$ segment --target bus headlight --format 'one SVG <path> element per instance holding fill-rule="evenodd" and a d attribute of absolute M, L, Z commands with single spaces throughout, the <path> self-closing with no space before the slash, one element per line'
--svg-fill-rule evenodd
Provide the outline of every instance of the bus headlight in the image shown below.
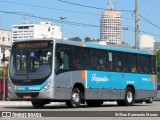
<path fill-rule="evenodd" d="M 43 90 L 48 90 L 50 86 L 50 83 L 48 83 L 44 86 Z"/>
<path fill-rule="evenodd" d="M 14 89 L 12 85 L 10 84 L 8 84 L 8 90 L 10 91 L 14 91 Z"/>

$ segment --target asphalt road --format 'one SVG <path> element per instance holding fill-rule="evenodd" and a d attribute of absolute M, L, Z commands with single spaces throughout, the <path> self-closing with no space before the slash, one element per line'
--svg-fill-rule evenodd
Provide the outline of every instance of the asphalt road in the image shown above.
<path fill-rule="evenodd" d="M 117 106 L 116 102 L 106 102 L 100 107 L 88 107 L 85 105 L 81 105 L 80 108 L 73 109 L 71 108 L 67 108 L 64 103 L 57 104 L 53 104 L 47 105 L 42 109 L 34 109 L 31 104 L 26 104 L 21 105 L 19 101 L 19 105 L 15 104 L 17 105 L 11 104 L 13 105 L 1 105 L 0 108 L 1 114 L 0 116 L 2 116 L 2 112 L 7 112 L 11 112 L 13 119 L 17 120 L 17 116 L 18 114 L 20 117 L 18 119 L 24 119 L 24 116 L 26 120 L 31 119 L 38 120 L 42 119 L 47 120 L 45 119 L 60 120 L 76 120 L 86 120 L 86 116 L 87 118 L 87 120 L 106 120 L 110 119 L 115 120 L 151 120 L 149 119 L 157 120 L 155 119 L 159 120 L 160 118 L 160 101 L 157 101 L 151 104 L 141 103 L 128 107 L 126 106 Z M 31 117 L 35 116 L 40 117 L 42 116 L 42 118 L 28 118 L 28 116 Z M 6 119 L 10 120 L 12 118 L 8 117 L 3 117 L 1 118 L 6 120 Z M 135 117 L 137 116 L 142 116 L 140 117 Z M 4 113 L 5 116 L 6 113 Z"/>

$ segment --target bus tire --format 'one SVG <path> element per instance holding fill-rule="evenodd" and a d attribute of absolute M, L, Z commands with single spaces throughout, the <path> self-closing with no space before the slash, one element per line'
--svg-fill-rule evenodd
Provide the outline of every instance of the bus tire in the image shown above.
<path fill-rule="evenodd" d="M 98 107 L 102 105 L 103 103 L 103 101 L 95 100 L 87 100 L 86 102 L 89 107 Z"/>
<path fill-rule="evenodd" d="M 146 99 L 146 103 L 151 103 L 149 104 L 153 103 L 153 98 L 152 97 L 150 98 L 147 100 Z"/>
<path fill-rule="evenodd" d="M 133 104 L 135 101 L 135 96 L 132 88 L 128 87 L 126 90 L 125 94 L 124 103 L 125 106 L 129 106 L 133 105 Z"/>
<path fill-rule="evenodd" d="M 32 104 L 34 108 L 38 108 L 39 109 L 44 107 L 45 103 L 44 102 L 39 100 L 40 101 L 36 100 L 38 101 L 31 101 Z"/>
<path fill-rule="evenodd" d="M 78 88 L 74 88 L 72 91 L 71 98 L 71 100 L 66 102 L 66 105 L 68 105 L 68 107 L 74 108 L 78 108 L 80 106 L 81 102 L 81 94 L 79 89 Z"/>

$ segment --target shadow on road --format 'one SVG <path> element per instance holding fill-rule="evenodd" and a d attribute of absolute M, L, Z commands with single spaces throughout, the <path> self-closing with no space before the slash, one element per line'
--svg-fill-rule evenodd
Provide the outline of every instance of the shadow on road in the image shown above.
<path fill-rule="evenodd" d="M 86 108 L 84 109 L 88 108 L 86 109 L 101 108 L 105 108 L 103 107 L 109 108 L 113 107 L 122 108 L 132 107 L 139 106 L 147 107 L 148 106 L 154 106 L 151 104 L 136 104 L 132 106 L 119 106 L 116 104 L 107 104 L 109 105 L 105 104 L 103 105 L 102 105 L 99 107 L 89 107 L 86 105 L 82 105 L 78 108 L 76 108 L 77 109 L 82 108 L 80 109 Z M 74 109 L 74 108 L 69 108 L 65 105 L 47 105 L 45 106 L 41 109 L 38 110 L 48 109 L 58 110 L 59 109 L 66 109 L 66 110 L 70 109 Z M 1 108 L 10 109 L 8 110 L 12 109 L 17 110 L 15 109 L 19 110 L 21 109 L 30 110 L 35 110 L 35 108 L 34 108 L 31 106 L 26 106 L 22 105 L 24 106 L 4 106 Z M 39 109 L 36 109 L 37 110 Z"/>

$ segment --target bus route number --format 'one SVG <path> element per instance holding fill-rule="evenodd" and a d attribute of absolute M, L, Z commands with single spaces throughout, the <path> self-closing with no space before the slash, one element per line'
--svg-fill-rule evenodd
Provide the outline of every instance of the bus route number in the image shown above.
<path fill-rule="evenodd" d="M 134 84 L 134 81 L 126 81 L 127 84 Z"/>

